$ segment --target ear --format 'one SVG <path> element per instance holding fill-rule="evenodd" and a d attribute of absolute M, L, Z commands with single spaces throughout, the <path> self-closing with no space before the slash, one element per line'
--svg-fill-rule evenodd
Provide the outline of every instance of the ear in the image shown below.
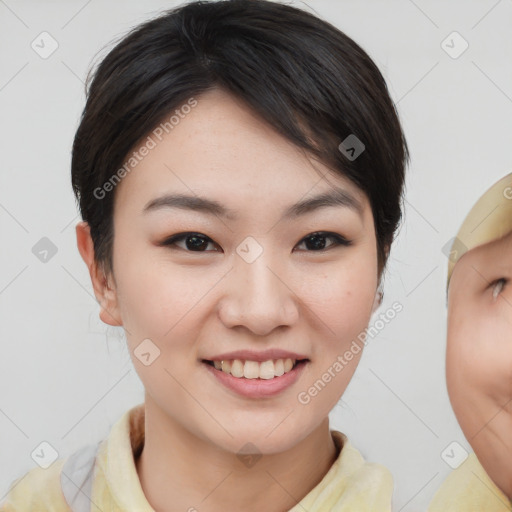
<path fill-rule="evenodd" d="M 371 313 L 373 314 L 376 310 L 381 304 L 383 299 L 383 293 L 382 280 L 383 276 L 384 268 L 379 270 L 377 291 L 374 300 Z M 390 245 L 386 244 L 384 247 L 384 259 L 383 268 L 387 262 L 390 252 Z"/>
<path fill-rule="evenodd" d="M 119 310 L 117 298 L 117 293 L 113 284 L 109 283 L 109 279 L 105 275 L 103 269 L 99 266 L 95 260 L 94 247 L 90 232 L 90 228 L 87 222 L 79 222 L 76 226 L 77 247 L 82 257 L 88 268 L 95 295 L 100 305 L 100 318 L 104 323 L 114 326 L 121 326 L 122 322 Z"/>
<path fill-rule="evenodd" d="M 381 290 L 380 287 L 376 293 L 373 304 L 372 309 L 372 315 L 380 305 L 381 304 L 383 295 Z"/>

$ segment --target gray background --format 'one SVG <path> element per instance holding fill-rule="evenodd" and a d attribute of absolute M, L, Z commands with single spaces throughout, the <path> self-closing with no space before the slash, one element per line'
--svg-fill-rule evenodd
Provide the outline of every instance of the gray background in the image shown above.
<path fill-rule="evenodd" d="M 343 431 L 368 460 L 385 464 L 395 478 L 394 511 L 422 511 L 450 469 L 440 454 L 453 441 L 470 450 L 450 408 L 444 377 L 446 313 L 444 292 L 448 261 L 442 249 L 454 235 L 473 202 L 493 183 L 512 169 L 512 0 L 458 1 L 395 0 L 389 1 L 308 0 L 307 4 L 293 2 L 335 24 L 363 47 L 381 68 L 400 113 L 412 157 L 407 175 L 405 220 L 390 258 L 385 285 L 385 297 L 381 312 L 398 300 L 404 308 L 366 347 L 360 366 L 346 393 L 331 414 L 332 427 Z M 130 407 L 143 401 L 143 388 L 133 368 L 119 328 L 108 327 L 100 321 L 87 270 L 76 248 L 74 227 L 79 220 L 70 184 L 70 148 L 84 102 L 83 80 L 91 64 L 112 48 L 110 42 L 133 26 L 179 2 L 149 1 L 48 1 L 0 0 L 0 142 L 1 146 L 0 189 L 0 301 L 2 353 L 0 369 L 0 502 L 9 483 L 35 465 L 30 454 L 43 441 L 49 442 L 63 458 L 82 445 L 107 437 L 111 425 Z M 30 45 L 45 30 L 59 43 L 56 52 L 43 60 Z M 458 58 L 451 58 L 441 44 L 455 30 L 470 44 Z M 42 237 L 48 237 L 58 250 L 45 264 L 31 250 Z M 461 50 L 461 41 L 451 38 L 452 53 Z"/>

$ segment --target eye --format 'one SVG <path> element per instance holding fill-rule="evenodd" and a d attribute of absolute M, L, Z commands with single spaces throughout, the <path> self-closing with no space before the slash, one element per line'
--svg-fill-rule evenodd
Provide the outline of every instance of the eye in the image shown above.
<path fill-rule="evenodd" d="M 304 242 L 308 248 L 308 249 L 312 248 L 313 252 L 318 252 L 326 249 L 325 239 L 331 239 L 332 243 L 326 246 L 327 248 L 340 245 L 347 246 L 351 245 L 352 241 L 348 240 L 342 236 L 335 233 L 327 232 L 318 232 L 312 233 L 304 238 L 300 245 Z"/>
<path fill-rule="evenodd" d="M 208 237 L 200 233 L 190 232 L 188 233 L 182 233 L 171 236 L 159 244 L 161 246 L 175 246 L 190 252 L 213 252 L 205 250 L 210 243 L 217 245 Z M 325 250 L 330 247 L 341 245 L 348 246 L 353 243 L 342 236 L 335 233 L 325 232 L 316 232 L 304 237 L 299 246 L 305 244 L 308 252 L 317 252 Z M 325 239 L 331 239 L 331 243 L 326 245 Z M 184 246 L 178 246 L 182 241 L 186 242 Z M 214 252 L 219 252 L 215 248 Z"/>
<path fill-rule="evenodd" d="M 507 283 L 509 281 L 505 278 L 500 278 L 491 283 L 493 299 L 496 300 L 498 296 L 501 292 Z"/>
<path fill-rule="evenodd" d="M 208 237 L 200 233 L 191 232 L 187 233 L 182 233 L 174 235 L 160 243 L 159 245 L 164 246 L 175 246 L 190 252 L 213 252 L 211 251 L 206 251 L 205 248 L 209 246 L 210 241 L 213 245 L 215 243 Z M 178 243 L 184 241 L 185 243 L 185 247 L 180 247 Z M 216 249 L 213 251 L 218 252 Z"/>

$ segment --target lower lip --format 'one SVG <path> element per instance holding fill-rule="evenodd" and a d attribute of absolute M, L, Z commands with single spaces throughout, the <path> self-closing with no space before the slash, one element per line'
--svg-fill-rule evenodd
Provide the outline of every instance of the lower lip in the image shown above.
<path fill-rule="evenodd" d="M 291 371 L 286 373 L 281 376 L 270 379 L 255 379 L 237 378 L 220 370 L 216 369 L 208 363 L 201 362 L 214 376 L 221 383 L 228 388 L 245 397 L 252 398 L 262 398 L 275 396 L 294 384 L 303 372 L 306 365 L 309 361 L 304 361 L 297 364 Z"/>

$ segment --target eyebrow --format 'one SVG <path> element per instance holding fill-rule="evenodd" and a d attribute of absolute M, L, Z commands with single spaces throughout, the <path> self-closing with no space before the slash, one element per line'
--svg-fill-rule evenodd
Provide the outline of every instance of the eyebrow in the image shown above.
<path fill-rule="evenodd" d="M 198 196 L 194 196 L 183 194 L 167 194 L 149 201 L 142 210 L 144 214 L 153 211 L 170 208 L 176 208 L 200 212 L 211 215 L 219 216 L 232 220 L 236 220 L 237 216 L 236 210 L 227 208 L 220 203 L 214 200 Z M 333 189 L 315 196 L 301 200 L 287 208 L 282 215 L 281 220 L 297 218 L 304 215 L 325 207 L 345 207 L 351 209 L 363 217 L 363 204 L 352 194 L 346 190 L 338 188 Z"/>

